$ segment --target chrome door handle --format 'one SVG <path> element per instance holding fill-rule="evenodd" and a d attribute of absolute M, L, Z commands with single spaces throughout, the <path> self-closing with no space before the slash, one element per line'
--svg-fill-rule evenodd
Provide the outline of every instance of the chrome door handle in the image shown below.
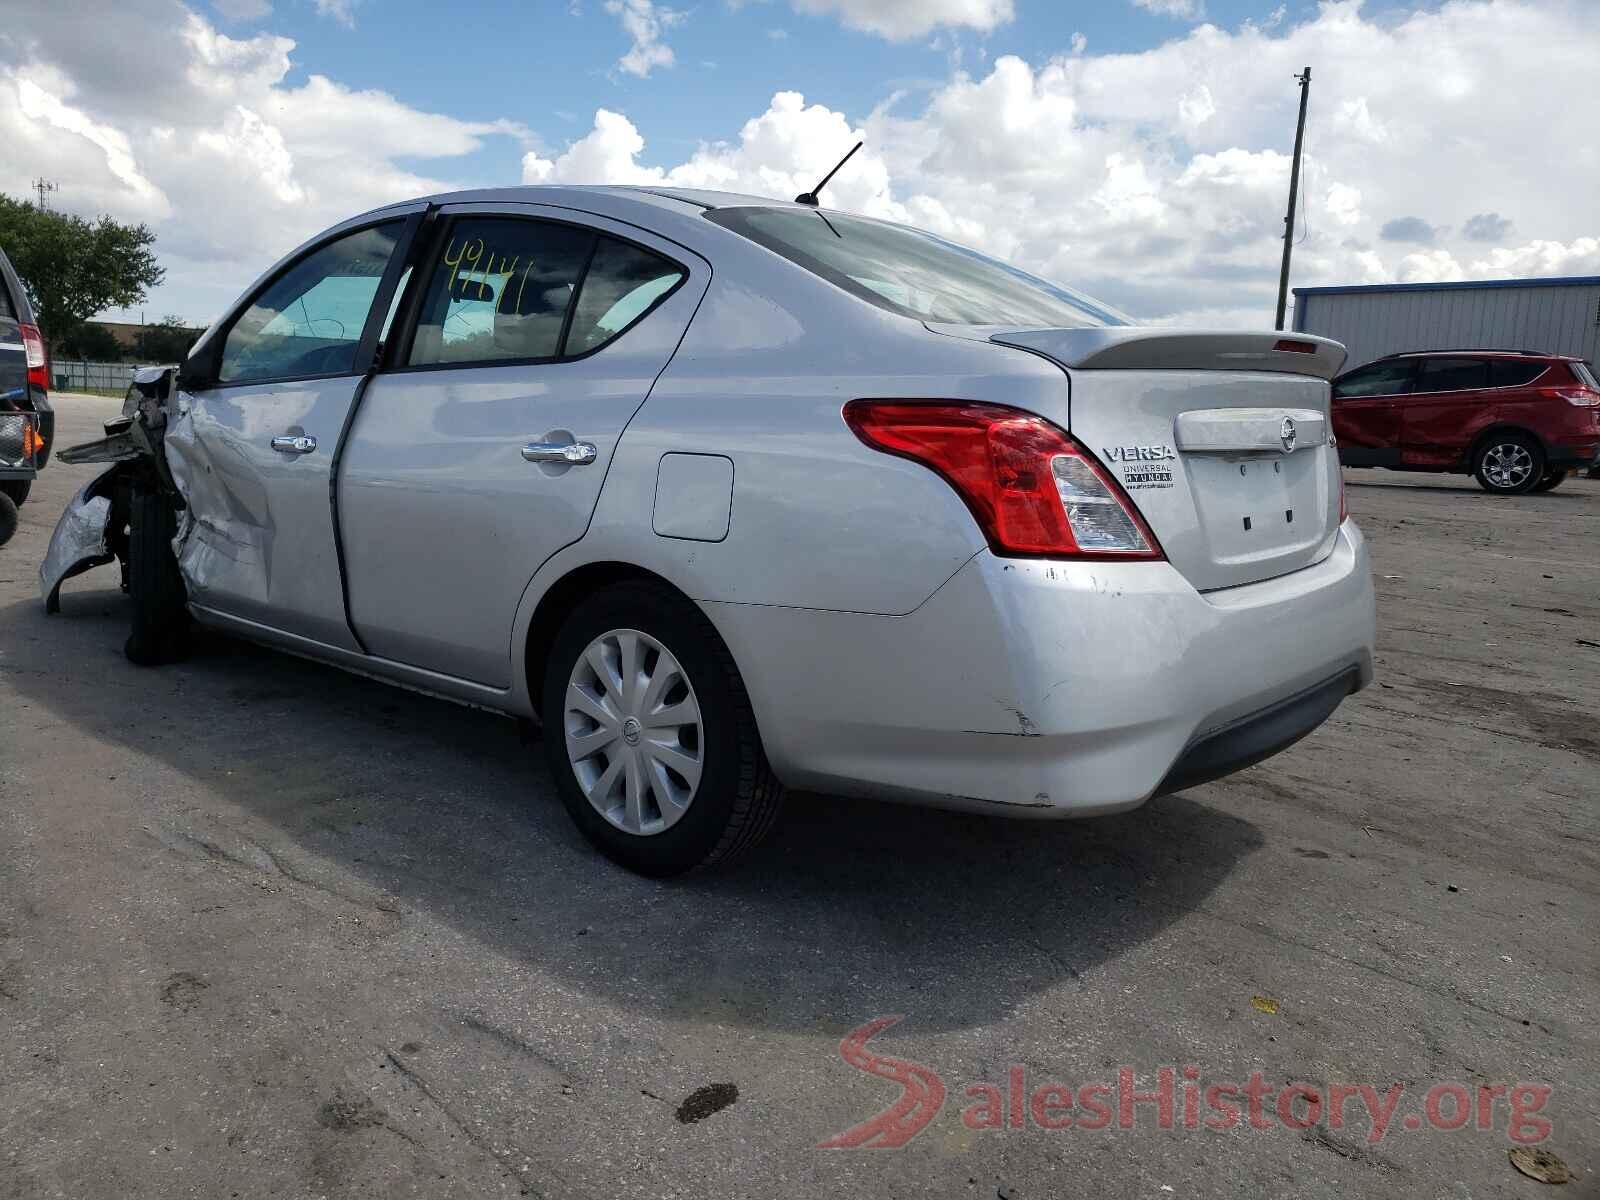
<path fill-rule="evenodd" d="M 313 452 L 317 447 L 316 437 L 305 435 L 281 435 L 271 438 L 271 448 L 275 451 L 297 454 L 305 454 Z"/>
<path fill-rule="evenodd" d="M 597 449 L 594 444 L 585 442 L 557 443 L 545 442 L 536 442 L 523 446 L 521 456 L 529 462 L 571 465 L 591 465 L 597 459 Z"/>

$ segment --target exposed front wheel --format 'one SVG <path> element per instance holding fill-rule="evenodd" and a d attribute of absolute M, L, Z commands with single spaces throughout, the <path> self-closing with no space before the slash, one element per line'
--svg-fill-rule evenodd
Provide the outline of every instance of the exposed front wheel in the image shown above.
<path fill-rule="evenodd" d="M 146 667 L 180 659 L 187 653 L 189 616 L 186 607 L 186 590 L 170 543 L 176 532 L 176 514 L 168 500 L 157 491 L 135 483 L 130 496 L 127 571 L 128 589 L 132 605 L 132 628 L 124 648 L 128 660 Z"/>
<path fill-rule="evenodd" d="M 1507 495 L 1520 494 L 1532 490 L 1546 475 L 1543 448 L 1524 434 L 1508 433 L 1491 437 L 1479 448 L 1473 464 L 1474 473 L 1481 487 L 1492 493 Z"/>
<path fill-rule="evenodd" d="M 550 769 L 570 815 L 585 835 L 609 858 L 645 875 L 668 876 L 737 857 L 754 847 L 770 829 L 781 803 L 782 789 L 767 763 L 745 689 L 728 650 L 706 617 L 689 602 L 663 587 L 641 582 L 615 585 L 580 603 L 558 631 L 547 660 L 542 692 L 543 737 Z"/>

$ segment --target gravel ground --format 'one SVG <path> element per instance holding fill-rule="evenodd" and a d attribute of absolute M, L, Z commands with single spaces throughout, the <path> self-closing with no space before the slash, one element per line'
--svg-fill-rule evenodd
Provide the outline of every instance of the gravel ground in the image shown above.
<path fill-rule="evenodd" d="M 1509 1164 L 1510 1100 L 1491 1096 L 1486 1130 L 1411 1128 L 1432 1085 L 1548 1084 L 1546 1143 L 1578 1176 L 1563 1194 L 1600 1196 L 1597 775 L 1600 751 L 1600 482 L 1572 481 L 1549 495 L 1494 500 L 1465 479 L 1350 472 L 1350 506 L 1373 543 L 1380 598 L 1380 679 L 1312 737 L 1266 765 L 1115 818 L 1076 824 L 1020 824 L 819 797 L 795 796 L 768 847 L 737 871 L 660 884 L 629 876 L 592 854 L 570 826 L 536 753 L 513 723 L 227 640 L 206 638 L 184 665 L 143 671 L 123 660 L 124 600 L 108 567 L 68 583 L 60 616 L 43 616 L 35 570 L 62 504 L 92 469 L 50 465 L 0 561 L 0 1197 L 897 1197 L 1510 1197 L 1548 1194 Z M 1111 1084 L 1127 1065 L 1140 1092 L 1155 1092 L 1161 1067 L 1193 1064 L 1200 1082 L 1342 1083 L 1405 1088 L 1381 1140 L 1359 1099 L 1307 1129 L 1185 1128 L 1182 1074 L 1170 1130 L 1151 1101 L 1135 1106 L 1133 1127 L 1039 1129 L 1011 1086 Z M 895 1100 L 901 1086 L 841 1061 L 840 1039 L 874 1018 L 899 1014 L 871 1043 L 938 1114 L 903 1147 L 818 1148 Z M 116 401 L 61 396 L 59 445 L 93 437 Z M 978 1128 L 987 1083 L 1004 1127 Z"/>

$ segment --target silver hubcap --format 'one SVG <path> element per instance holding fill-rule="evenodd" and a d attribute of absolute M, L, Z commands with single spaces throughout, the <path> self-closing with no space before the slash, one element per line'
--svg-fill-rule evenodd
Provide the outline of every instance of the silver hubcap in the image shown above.
<path fill-rule="evenodd" d="M 568 761 L 589 803 L 611 824 L 630 834 L 648 836 L 667 830 L 683 816 L 694 798 L 703 768 L 702 719 L 696 696 L 681 665 L 660 642 L 638 630 L 618 629 L 604 633 L 590 643 L 574 667 L 567 686 L 563 722 Z"/>
<path fill-rule="evenodd" d="M 1527 481 L 1533 470 L 1533 458 L 1525 447 L 1515 443 L 1507 443 L 1494 446 L 1485 455 L 1483 461 L 1484 474 L 1494 486 L 1505 488 L 1516 487 Z"/>

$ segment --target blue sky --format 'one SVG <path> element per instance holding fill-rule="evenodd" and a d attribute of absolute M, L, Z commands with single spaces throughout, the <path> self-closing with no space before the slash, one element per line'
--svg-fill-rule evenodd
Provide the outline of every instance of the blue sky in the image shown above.
<path fill-rule="evenodd" d="M 1142 320 L 1219 327 L 1257 326 L 1272 318 L 1301 66 L 1315 70 L 1292 282 L 1307 285 L 1600 274 L 1600 145 L 1592 128 L 1600 97 L 1598 0 L 612 0 L 477 0 L 113 0 L 86 21 L 75 3 L 41 4 L 0 33 L 0 192 L 23 196 L 38 175 L 57 182 L 56 207 L 150 225 L 167 277 L 142 309 L 206 324 L 282 253 L 345 217 L 392 201 L 469 186 L 592 183 L 706 186 L 788 198 L 807 188 L 860 136 L 867 144 L 824 197 L 838 208 L 918 225 L 1099 297 Z M 129 46 L 161 46 L 158 66 Z"/>
<path fill-rule="evenodd" d="M 584 135 L 598 106 L 625 111 L 646 140 L 645 165 L 671 164 L 688 156 L 699 142 L 731 139 L 749 115 L 761 112 L 776 90 L 794 89 L 859 119 L 899 91 L 909 104 L 944 84 L 954 68 L 981 75 L 995 58 L 1013 54 L 1035 63 L 1070 51 L 1078 34 L 1093 55 L 1136 53 L 1187 34 L 1198 22 L 1141 8 L 1130 0 L 1017 0 L 1014 19 L 987 33 L 947 28 L 899 42 L 847 27 L 832 15 L 804 15 L 778 0 L 749 0 L 734 7 L 718 0 L 674 4 L 683 19 L 666 33 L 677 63 L 640 79 L 615 69 L 630 40 L 600 0 L 539 0 L 525 5 L 462 0 L 450 5 L 444 21 L 437 0 L 364 0 L 351 10 L 352 27 L 320 14 L 311 0 L 278 0 L 270 20 L 237 22 L 216 13 L 220 29 L 233 33 L 264 26 L 296 40 L 291 86 L 317 72 L 351 87 L 387 90 L 410 105 L 468 120 L 512 119 L 524 123 L 548 150 Z M 1204 21 L 1232 29 L 1245 22 L 1291 24 L 1317 11 L 1313 0 L 1204 0 Z M 468 184 L 515 182 L 521 150 L 505 140 L 490 140 L 481 151 L 455 160 L 452 174 Z M 1364 5 L 1367 16 L 1381 20 L 1437 5 L 1378 0 Z"/>

